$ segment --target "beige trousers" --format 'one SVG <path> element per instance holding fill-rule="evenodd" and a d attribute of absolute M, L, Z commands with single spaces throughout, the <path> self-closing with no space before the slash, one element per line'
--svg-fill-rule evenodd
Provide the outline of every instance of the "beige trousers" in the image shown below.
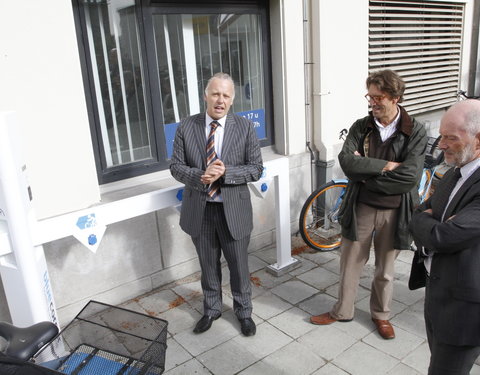
<path fill-rule="evenodd" d="M 394 271 L 394 262 L 400 252 L 393 248 L 393 240 L 397 219 L 397 209 L 378 209 L 358 202 L 356 211 L 357 219 L 357 229 L 358 241 L 351 241 L 342 237 L 340 268 L 340 283 L 338 300 L 330 313 L 334 318 L 344 320 L 352 319 L 354 315 L 354 305 L 357 294 L 360 279 L 364 266 L 369 258 L 372 241 L 374 246 L 375 258 L 375 270 L 371 288 L 370 309 L 372 318 L 383 320 L 389 319 L 393 291 Z"/>

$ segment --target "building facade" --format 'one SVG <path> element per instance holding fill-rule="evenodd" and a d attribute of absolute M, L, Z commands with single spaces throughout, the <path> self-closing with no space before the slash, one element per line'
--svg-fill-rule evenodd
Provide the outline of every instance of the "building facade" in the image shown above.
<path fill-rule="evenodd" d="M 442 113 L 453 103 L 460 88 L 478 96 L 478 39 L 479 1 L 470 0 L 431 1 L 377 0 L 246 0 L 173 1 L 157 0 L 79 0 L 52 2 L 29 1 L 0 3 L 2 42 L 0 48 L 0 111 L 13 111 L 18 119 L 37 221 L 177 184 L 167 170 L 175 128 L 184 116 L 204 111 L 203 94 L 207 78 L 220 70 L 231 74 L 237 86 L 233 111 L 254 121 L 265 161 L 287 156 L 290 164 L 290 197 L 292 232 L 296 232 L 299 212 L 313 186 L 343 175 L 335 159 L 342 145 L 339 132 L 367 113 L 365 79 L 370 71 L 389 67 L 399 72 L 408 84 L 404 104 L 435 136 Z M 177 210 L 172 207 L 109 225 L 97 252 L 91 252 L 71 236 L 43 245 L 61 323 L 67 322 L 90 298 L 116 304 L 200 270 L 190 238 L 179 229 Z M 273 192 L 264 198 L 253 198 L 255 227 L 252 235 L 251 250 L 274 244 L 275 237 Z M 10 319 L 6 303 L 0 303 L 0 319 Z"/>

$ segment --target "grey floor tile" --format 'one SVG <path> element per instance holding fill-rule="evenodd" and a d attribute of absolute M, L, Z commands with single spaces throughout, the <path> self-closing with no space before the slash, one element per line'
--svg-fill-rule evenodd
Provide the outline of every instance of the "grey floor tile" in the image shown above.
<path fill-rule="evenodd" d="M 275 316 L 293 307 L 292 305 L 284 301 L 275 295 L 269 292 L 268 292 L 256 298 L 252 301 L 254 312 L 257 315 L 261 318 L 265 320 Z"/>
<path fill-rule="evenodd" d="M 160 313 L 168 310 L 185 300 L 180 296 L 168 289 L 166 290 L 160 290 L 155 293 L 151 293 L 137 299 L 137 303 L 144 308 L 148 315 L 156 316 Z"/>
<path fill-rule="evenodd" d="M 190 375 L 194 374 L 203 375 L 208 375 L 212 373 L 198 361 L 196 359 L 192 359 L 187 362 L 182 364 L 177 367 L 172 369 L 169 371 L 165 372 L 165 375 Z"/>
<path fill-rule="evenodd" d="M 365 337 L 374 331 L 375 331 L 375 327 L 371 319 L 371 314 L 356 308 L 354 319 L 350 322 L 342 322 L 334 323 L 336 328 L 359 340 Z"/>
<path fill-rule="evenodd" d="M 300 267 L 298 267 L 289 272 L 290 275 L 293 276 L 297 276 L 302 274 L 318 266 L 317 264 L 307 259 L 301 259 Z"/>
<path fill-rule="evenodd" d="M 405 330 L 422 338 L 426 338 L 426 332 L 425 323 L 423 315 L 423 309 L 424 301 L 422 300 L 409 307 L 391 319 L 391 323 Z"/>
<path fill-rule="evenodd" d="M 261 359 L 246 348 L 244 344 L 230 340 L 225 342 L 198 356 L 197 359 L 203 365 L 210 370 L 212 374 L 219 375 L 233 375 L 246 368 Z"/>
<path fill-rule="evenodd" d="M 298 276 L 297 278 L 314 287 L 320 290 L 324 290 L 331 286 L 335 284 L 339 281 L 339 276 L 332 272 L 320 267 L 311 270 Z"/>
<path fill-rule="evenodd" d="M 203 312 L 203 296 L 200 283 L 200 272 L 176 281 L 153 292 L 142 295 L 120 306 L 138 312 L 157 316 L 169 322 L 169 333 L 166 360 L 166 375 L 212 374 L 270 375 L 285 374 L 338 375 L 388 374 L 393 375 L 426 375 L 430 353 L 426 341 L 423 314 L 424 290 L 409 291 L 407 285 L 413 253 L 407 251 L 401 252 L 396 262 L 396 275 L 391 321 L 396 331 L 397 339 L 386 341 L 380 338 L 371 319 L 369 309 L 370 286 L 374 270 L 374 256 L 373 251 L 361 278 L 354 320 L 347 323 L 336 323 L 326 326 L 315 326 L 309 322 L 310 315 L 316 315 L 330 310 L 336 301 L 338 292 L 339 251 L 317 252 L 306 248 L 301 238 L 292 238 L 292 246 L 301 262 L 301 266 L 280 277 L 276 277 L 265 271 L 265 266 L 276 262 L 276 247 L 254 251 L 249 254 L 249 264 L 251 272 L 254 320 L 257 324 L 257 334 L 252 337 L 241 336 L 239 323 L 233 312 L 228 269 L 223 265 L 223 316 L 215 322 L 210 330 L 199 335 L 193 333 L 193 327 Z M 480 375 L 480 367 L 477 363 L 472 370 L 472 375 Z"/>
<path fill-rule="evenodd" d="M 422 375 L 421 373 L 410 367 L 402 363 L 400 363 L 387 373 L 387 375 Z"/>
<path fill-rule="evenodd" d="M 268 374 L 273 375 L 301 375 L 310 374 L 325 364 L 324 360 L 297 342 L 292 342 L 273 353 L 250 367 L 241 373 L 241 375 L 256 375 L 260 374 L 264 375 Z"/>
<path fill-rule="evenodd" d="M 337 251 L 332 251 L 324 252 L 318 251 L 317 251 L 310 252 L 305 252 L 299 255 L 301 256 L 301 257 L 309 260 L 317 264 L 325 266 L 325 265 L 333 260 L 339 259 L 339 252 Z"/>
<path fill-rule="evenodd" d="M 398 360 L 362 342 L 358 342 L 333 359 L 333 363 L 351 374 L 360 375 L 385 374 L 394 368 L 399 362 Z"/>
<path fill-rule="evenodd" d="M 192 359 L 192 355 L 187 352 L 180 344 L 173 339 L 167 339 L 167 348 L 165 362 L 165 371 L 172 369 L 179 365 L 184 363 Z"/>
<path fill-rule="evenodd" d="M 265 268 L 265 267 L 269 265 L 266 262 L 254 255 L 249 255 L 248 257 L 248 261 L 249 269 L 250 273 L 252 273 Z"/>
<path fill-rule="evenodd" d="M 187 301 L 189 301 L 193 299 L 198 298 L 202 296 L 202 290 L 200 280 L 196 280 L 191 282 L 179 285 L 174 287 L 173 290 L 175 293 L 181 296 Z"/>
<path fill-rule="evenodd" d="M 393 325 L 395 332 L 395 338 L 391 340 L 385 340 L 378 334 L 376 330 L 364 338 L 362 341 L 387 354 L 400 360 L 404 358 L 422 344 L 425 340 L 404 330 Z"/>
<path fill-rule="evenodd" d="M 294 307 L 270 319 L 269 318 L 269 323 L 295 339 L 314 329 L 317 327 L 309 322 L 310 315 L 304 311 L 295 307 Z"/>
<path fill-rule="evenodd" d="M 428 368 L 430 357 L 430 351 L 427 343 L 425 342 L 413 351 L 406 357 L 401 362 L 405 364 L 419 372 L 421 374 L 428 374 Z"/>
<path fill-rule="evenodd" d="M 260 270 L 251 274 L 252 282 L 258 286 L 266 289 L 270 289 L 287 281 L 293 277 L 287 273 L 279 277 L 273 275 L 269 273 L 265 270 Z"/>
<path fill-rule="evenodd" d="M 267 356 L 291 342 L 292 342 L 292 338 L 282 332 L 267 322 L 265 322 L 257 325 L 257 332 L 255 336 L 246 337 L 242 335 L 235 336 L 232 340 L 240 345 L 244 346 L 251 352 L 260 359 Z"/>
<path fill-rule="evenodd" d="M 277 254 L 276 249 L 277 248 L 273 247 L 271 248 L 261 249 L 261 250 L 251 253 L 269 265 L 277 262 Z"/>
<path fill-rule="evenodd" d="M 332 360 L 351 346 L 355 344 L 356 340 L 355 338 L 336 328 L 336 324 L 331 324 L 333 325 L 320 326 L 297 339 L 298 342 L 307 347 L 314 353 L 328 361 Z"/>
<path fill-rule="evenodd" d="M 168 332 L 173 335 L 175 335 L 185 330 L 192 330 L 197 321 L 201 318 L 202 314 L 201 314 L 196 310 L 186 303 L 184 303 L 176 307 L 166 311 L 158 316 L 168 322 Z"/>
<path fill-rule="evenodd" d="M 229 340 L 239 334 L 238 321 L 231 310 L 221 316 L 222 317 L 213 322 L 212 327 L 207 331 L 200 334 L 196 334 L 191 330 L 185 330 L 174 336 L 175 340 L 185 348 L 190 353 L 194 356 L 197 356 Z"/>
<path fill-rule="evenodd" d="M 311 374 L 314 375 L 349 375 L 348 373 L 331 363 L 328 363 L 321 368 L 313 373 Z"/>
<path fill-rule="evenodd" d="M 331 296 L 324 293 L 319 293 L 312 297 L 298 304 L 298 307 L 305 311 L 311 315 L 317 315 L 331 310 L 337 299 Z"/>
<path fill-rule="evenodd" d="M 308 298 L 317 293 L 318 293 L 318 289 L 312 287 L 301 281 L 297 280 L 291 280 L 286 282 L 271 289 L 271 292 L 292 304 L 295 304 Z"/>

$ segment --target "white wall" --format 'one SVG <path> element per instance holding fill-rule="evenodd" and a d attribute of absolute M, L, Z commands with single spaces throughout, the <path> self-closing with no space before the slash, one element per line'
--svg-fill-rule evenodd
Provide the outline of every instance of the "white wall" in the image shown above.
<path fill-rule="evenodd" d="M 270 12 L 272 43 L 272 68 L 275 134 L 275 148 L 280 154 L 291 155 L 305 152 L 305 88 L 304 65 L 303 18 L 302 2 L 297 0 L 279 0 L 271 2 Z"/>
<path fill-rule="evenodd" d="M 312 6 L 312 42 L 313 74 L 313 135 L 314 145 L 318 149 L 320 159 L 326 161 L 335 159 L 341 146 L 339 139 L 339 132 L 344 128 L 349 128 L 355 120 L 366 115 L 368 111 L 368 104 L 363 97 L 366 93 L 365 82 L 368 75 L 368 0 L 347 1 L 329 0 L 311 0 Z"/>
<path fill-rule="evenodd" d="M 2 40 L 0 44 L 0 110 L 16 111 L 25 141 L 23 147 L 26 152 L 25 158 L 34 199 L 34 205 L 37 218 L 48 217 L 86 207 L 96 202 L 100 199 L 80 66 L 71 1 L 51 1 L 24 0 L 20 1 L 1 1 L 0 6 L 0 34 Z"/>

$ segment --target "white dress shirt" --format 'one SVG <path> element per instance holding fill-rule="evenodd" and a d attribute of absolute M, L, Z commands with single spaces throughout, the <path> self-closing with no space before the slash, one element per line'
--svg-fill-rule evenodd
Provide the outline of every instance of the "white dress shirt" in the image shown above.
<path fill-rule="evenodd" d="M 399 123 L 400 117 L 400 111 L 397 106 L 397 114 L 394 120 L 389 124 L 385 126 L 379 122 L 376 118 L 374 118 L 376 126 L 380 134 L 382 141 L 383 142 L 393 135 L 397 129 L 397 124 Z"/>

